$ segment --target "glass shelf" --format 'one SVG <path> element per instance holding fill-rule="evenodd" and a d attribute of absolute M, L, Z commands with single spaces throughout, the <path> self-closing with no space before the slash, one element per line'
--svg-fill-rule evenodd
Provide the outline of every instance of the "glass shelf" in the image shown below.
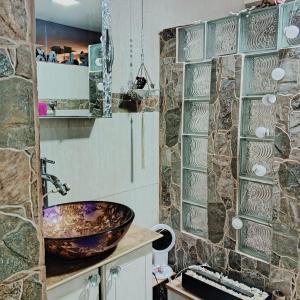
<path fill-rule="evenodd" d="M 250 181 L 240 180 L 240 214 L 259 219 L 265 221 L 269 222 L 272 220 L 272 216 L 273 210 L 272 212 L 273 204 L 272 200 L 273 198 L 273 186 L 256 182 Z"/>
<path fill-rule="evenodd" d="M 189 62 L 199 60 L 203 60 L 205 57 L 205 51 L 204 53 L 205 45 L 205 23 L 200 23 L 200 24 L 184 27 L 178 29 L 178 40 L 179 38 L 178 47 L 178 62 Z"/>
<path fill-rule="evenodd" d="M 244 13 L 241 18 L 240 48 L 240 52 L 250 52 L 271 50 L 275 50 L 277 49 L 279 10 L 278 6 L 273 6 L 275 7 L 261 9 L 252 11 L 249 15 Z"/>
<path fill-rule="evenodd" d="M 208 139 L 203 137 L 189 136 L 183 136 L 183 166 L 185 167 L 194 169 L 199 170 L 207 169 L 207 155 L 208 143 Z"/>
<path fill-rule="evenodd" d="M 279 64 L 278 53 L 273 53 L 271 54 L 255 55 L 247 56 L 245 60 L 245 80 L 244 78 L 245 86 L 245 91 L 244 93 L 246 96 L 251 95 L 257 95 L 272 94 L 277 92 L 277 82 L 272 79 L 272 72 Z"/>
<path fill-rule="evenodd" d="M 242 119 L 241 124 L 242 130 L 241 134 L 245 137 L 256 137 L 256 129 L 259 127 L 263 127 L 269 130 L 269 134 L 266 138 L 274 137 L 275 133 L 276 111 L 276 105 L 274 104 L 266 105 L 262 102 L 262 98 L 243 98 L 242 103 Z"/>
<path fill-rule="evenodd" d="M 207 41 L 206 56 L 207 58 L 218 57 L 216 56 L 227 55 L 237 53 L 238 37 L 239 19 L 235 15 L 230 17 L 224 18 L 212 21 L 207 23 L 207 36 L 209 37 Z"/>
<path fill-rule="evenodd" d="M 183 128 L 184 133 L 191 134 L 206 134 L 206 136 L 208 132 L 209 116 L 209 102 L 184 101 L 184 106 L 184 130 Z"/>
<path fill-rule="evenodd" d="M 211 73 L 211 63 L 198 63 L 196 64 L 187 64 L 185 71 L 185 90 L 184 94 L 186 99 L 192 99 L 196 100 L 200 98 L 208 98 L 210 95 Z"/>
<path fill-rule="evenodd" d="M 260 224 L 244 219 L 242 219 L 243 223 L 242 229 L 240 230 L 239 249 L 243 252 L 266 261 L 269 261 L 271 255 L 272 241 L 272 228 L 264 225 Z"/>
<path fill-rule="evenodd" d="M 300 44 L 300 33 L 296 38 L 292 39 L 288 39 L 285 34 L 284 31 L 287 26 L 294 25 L 300 28 L 300 1 L 293 1 L 282 5 L 282 20 L 280 36 L 280 44 L 281 48 L 283 48 L 298 45 Z"/>
<path fill-rule="evenodd" d="M 187 169 L 183 169 L 183 189 L 182 191 L 183 195 L 182 196 L 183 200 L 196 205 L 201 205 L 206 207 L 207 205 L 207 194 L 208 196 L 207 187 L 207 173 L 195 171 Z"/>
<path fill-rule="evenodd" d="M 194 235 L 196 235 L 202 237 L 207 237 L 208 220 L 207 213 L 207 209 L 203 208 L 199 206 L 191 205 L 187 203 L 183 203 L 182 205 L 183 211 L 183 230 Z"/>
<path fill-rule="evenodd" d="M 252 177 L 256 177 L 261 179 L 266 178 L 273 178 L 273 151 L 274 143 L 247 139 L 241 141 L 241 173 L 240 171 L 241 176 Z M 257 176 L 253 170 L 254 165 L 260 165 L 266 168 L 266 174 L 261 177 Z"/>

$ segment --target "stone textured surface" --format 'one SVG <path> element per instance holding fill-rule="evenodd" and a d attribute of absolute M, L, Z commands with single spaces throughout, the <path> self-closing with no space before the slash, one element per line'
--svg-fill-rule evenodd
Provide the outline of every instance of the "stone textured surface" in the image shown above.
<path fill-rule="evenodd" d="M 33 35 L 34 31 L 34 1 L 24 0 L 11 1 L 5 0 L 1 2 L 0 17 L 0 171 L 0 266 L 0 299 L 15 300 L 36 300 L 45 299 L 45 281 L 43 243 L 41 228 L 41 205 L 39 163 L 39 142 L 36 138 L 38 129 L 35 118 L 36 92 L 36 74 L 33 60 L 35 56 Z"/>
<path fill-rule="evenodd" d="M 300 151 L 300 97 L 297 77 L 299 48 L 280 53 L 283 65 L 288 75 L 279 85 L 279 92 L 276 105 L 276 135 L 274 143 L 275 155 L 274 173 L 277 174 L 275 180 L 274 198 L 272 255 L 270 263 L 264 262 L 236 251 L 236 232 L 231 225 L 231 220 L 236 214 L 238 184 L 237 179 L 239 108 L 241 80 L 241 58 L 237 54 L 213 60 L 211 89 L 208 160 L 208 184 L 209 189 L 208 204 L 208 221 L 209 239 L 204 239 L 188 235 L 178 230 L 178 221 L 181 216 L 180 198 L 181 186 L 174 175 L 180 173 L 181 141 L 180 137 L 182 106 L 182 75 L 183 65 L 176 63 L 175 29 L 165 29 L 160 35 L 161 44 L 160 101 L 160 167 L 161 172 L 160 201 L 160 221 L 174 227 L 177 236 L 175 248 L 170 252 L 169 261 L 177 272 L 194 263 L 207 263 L 235 279 L 268 291 L 279 289 L 285 293 L 288 300 L 300 300 L 299 254 L 300 250 L 300 209 L 299 205 L 300 189 L 299 173 Z"/>

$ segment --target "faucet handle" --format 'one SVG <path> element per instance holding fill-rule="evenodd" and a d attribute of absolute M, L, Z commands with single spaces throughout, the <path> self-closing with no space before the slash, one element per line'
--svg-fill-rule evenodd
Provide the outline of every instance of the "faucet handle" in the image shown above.
<path fill-rule="evenodd" d="M 66 191 L 70 191 L 71 189 L 69 185 L 65 183 L 63 185 Z"/>
<path fill-rule="evenodd" d="M 43 162 L 41 163 L 46 163 L 47 165 L 47 163 L 51 164 L 55 164 L 55 161 L 47 159 L 46 157 L 43 157 L 39 159 Z"/>

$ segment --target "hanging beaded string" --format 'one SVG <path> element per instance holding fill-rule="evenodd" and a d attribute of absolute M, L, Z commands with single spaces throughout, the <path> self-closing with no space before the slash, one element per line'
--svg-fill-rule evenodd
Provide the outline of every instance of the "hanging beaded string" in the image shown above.
<path fill-rule="evenodd" d="M 133 25 L 132 16 L 132 0 L 129 0 L 130 4 L 130 37 L 129 41 L 130 57 L 130 71 L 128 83 L 128 89 L 131 90 L 134 82 L 133 77 L 133 39 L 132 34 L 133 36 L 132 29 Z"/>

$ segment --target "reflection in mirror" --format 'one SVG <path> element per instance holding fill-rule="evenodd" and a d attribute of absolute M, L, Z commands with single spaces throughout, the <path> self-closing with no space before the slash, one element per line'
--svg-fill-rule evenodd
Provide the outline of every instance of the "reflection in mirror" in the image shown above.
<path fill-rule="evenodd" d="M 103 65 L 101 37 L 102 35 L 102 0 L 36 0 L 36 51 L 39 106 L 39 115 L 44 118 L 75 117 L 99 117 L 103 115 Z"/>

